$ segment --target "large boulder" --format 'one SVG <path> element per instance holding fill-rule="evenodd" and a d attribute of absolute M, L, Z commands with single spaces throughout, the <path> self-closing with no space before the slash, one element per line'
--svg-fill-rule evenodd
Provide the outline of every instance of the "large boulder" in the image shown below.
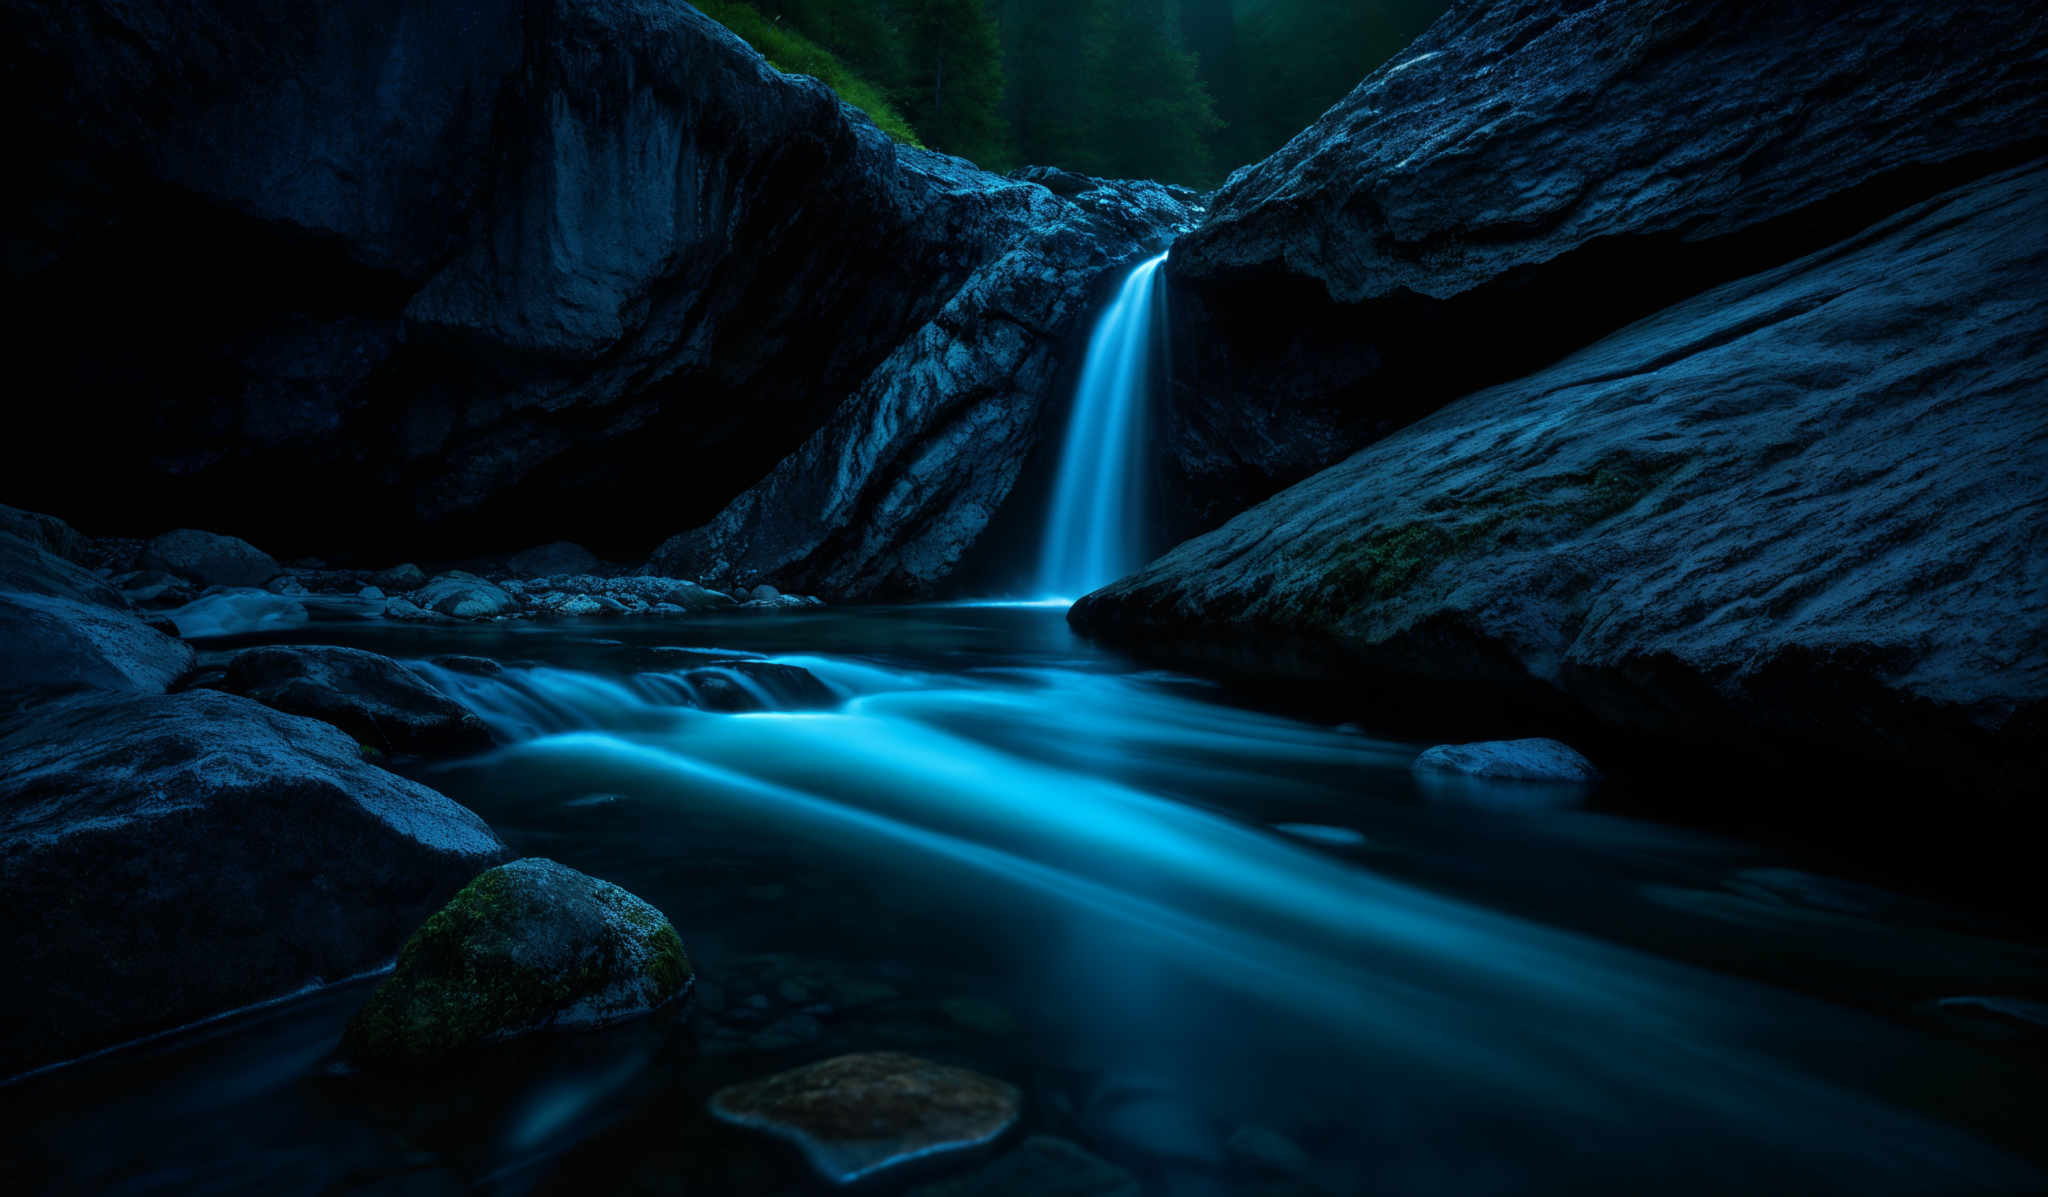
<path fill-rule="evenodd" d="M 495 584 L 463 571 L 452 570 L 435 576 L 432 580 L 409 595 L 410 602 L 425 610 L 460 619 L 482 619 L 511 613 L 517 609 L 517 602 L 510 593 Z"/>
<path fill-rule="evenodd" d="M 237 696 L 197 691 L 173 695 L 91 694 L 38 704 L 0 723 L 0 906 L 9 912 L 0 931 L 15 982 L 0 988 L 0 1075 L 46 1064 L 378 966 L 417 923 L 478 871 L 506 858 L 504 846 L 476 816 L 433 791 L 365 763 L 354 740 L 323 723 L 279 713 Z"/>
<path fill-rule="evenodd" d="M 1526 372 L 1690 294 L 1819 248 L 1901 207 L 2037 153 L 2048 116 L 2048 10 L 1996 0 L 1827 0 L 1787 5 L 1724 0 L 1493 0 L 1459 5 L 1279 152 L 1230 179 L 1200 227 L 1179 241 L 1168 264 L 1176 388 L 1162 452 L 1190 532 L 1206 528 L 1461 394 Z"/>
<path fill-rule="evenodd" d="M 478 554 L 515 527 L 527 542 L 605 531 L 605 544 L 642 548 L 708 517 L 802 446 L 980 271 L 1046 224 L 1079 219 L 1077 200 L 895 142 L 815 79 L 783 75 L 707 16 L 672 0 L 483 0 L 264 8 L 236 0 L 0 0 L 9 108 L 25 116 L 14 142 L 10 244 L 18 291 L 35 296 L 17 330 L 51 389 L 92 398 L 37 408 L 38 433 L 0 440 L 0 475 L 95 525 L 133 519 L 127 482 L 150 477 L 153 513 L 186 524 L 236 527 L 268 547 L 328 554 Z M 1003 337 L 999 309 L 976 341 Z M 1057 326 L 1056 313 L 1030 313 L 1031 327 Z"/>
<path fill-rule="evenodd" d="M 340 728 L 362 744 L 389 753 L 460 753 L 488 749 L 493 742 L 483 721 L 400 662 L 363 650 L 330 646 L 267 646 L 243 650 L 230 660 L 219 688 L 254 699 L 273 709 L 315 718 Z"/>
<path fill-rule="evenodd" d="M 545 859 L 527 858 L 487 870 L 463 888 L 406 942 L 394 970 L 350 1023 L 343 1048 L 359 1064 L 425 1064 L 484 1044 L 537 1032 L 592 1029 L 643 1016 L 689 993 L 695 976 L 677 932 L 661 912 L 621 888 Z"/>
<path fill-rule="evenodd" d="M 45 514 L 0 505 L 0 534 L 12 535 L 47 552 L 74 562 L 82 562 L 88 553 L 89 543 L 86 538 L 61 519 Z"/>
<path fill-rule="evenodd" d="M 1980 793 L 2038 794 L 2048 782 L 2048 523 L 2040 518 L 2041 479 L 2048 478 L 2048 251 L 2048 164 L 2035 163 L 1945 194 L 1800 261 L 1706 292 L 1523 379 L 1468 396 L 1078 602 L 1069 617 L 1080 630 L 1188 659 L 1343 680 L 1356 701 L 1419 708 L 1435 697 L 1463 712 L 1477 701 L 1671 743 L 1713 743 L 1720 762 L 1752 755 L 1910 767 L 1932 785 Z"/>
<path fill-rule="evenodd" d="M 863 1053 L 837 1057 L 719 1091 L 710 1102 L 713 1115 L 728 1123 L 765 1132 L 795 1145 L 822 1178 L 839 1186 L 860 1182 L 939 1155 L 969 1151 L 995 1142 L 1015 1125 L 1021 1113 L 1021 1095 L 1013 1085 L 971 1071 L 896 1053 Z"/>
<path fill-rule="evenodd" d="M 94 688 L 161 692 L 194 665 L 192 648 L 132 614 L 121 594 L 81 567 L 16 536 L 0 532 L 0 691 Z"/>
<path fill-rule="evenodd" d="M 200 586 L 258 587 L 278 576 L 281 571 L 276 560 L 240 538 L 192 529 L 181 529 L 155 537 L 145 547 L 139 564 L 143 568 L 163 571 L 186 579 Z"/>

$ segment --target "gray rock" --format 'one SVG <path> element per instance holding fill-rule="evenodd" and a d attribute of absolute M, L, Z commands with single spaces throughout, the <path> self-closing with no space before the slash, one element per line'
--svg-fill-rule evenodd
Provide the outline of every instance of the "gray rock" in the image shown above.
<path fill-rule="evenodd" d="M 390 597 L 385 600 L 383 614 L 385 618 L 407 622 L 428 622 L 444 619 L 439 614 L 424 609 L 406 597 Z"/>
<path fill-rule="evenodd" d="M 64 521 L 53 516 L 0 505 L 0 534 L 11 535 L 54 555 L 78 564 L 84 564 L 89 554 L 88 540 Z"/>
<path fill-rule="evenodd" d="M 130 612 L 125 597 L 79 565 L 10 534 L 0 533 L 0 691 L 87 688 L 160 692 L 194 666 L 193 649 Z"/>
<path fill-rule="evenodd" d="M 382 589 L 374 585 L 368 585 L 360 588 L 357 593 L 358 597 L 366 599 L 381 600 L 387 597 Z"/>
<path fill-rule="evenodd" d="M 406 563 L 375 573 L 371 579 L 372 583 L 388 593 L 409 593 L 427 584 L 427 575 L 417 565 Z"/>
<path fill-rule="evenodd" d="M 83 688 L 161 692 L 195 665 L 193 648 L 126 611 L 72 599 L 15 592 L 0 592 L 0 691 Z"/>
<path fill-rule="evenodd" d="M 600 565 L 598 558 L 582 546 L 566 541 L 560 541 L 521 551 L 510 556 L 506 562 L 507 568 L 517 578 L 533 578 L 564 574 L 588 574 Z"/>
<path fill-rule="evenodd" d="M 1593 0 L 1563 9 L 1551 0 L 1500 0 L 1457 6 L 1279 152 L 1234 176 L 1215 196 L 1203 224 L 1176 242 L 1168 270 L 1176 394 L 1158 452 L 1193 531 L 1203 530 L 1465 392 L 1531 371 L 1690 294 L 1818 249 L 1910 204 L 2039 152 L 2039 131 L 2048 120 L 2048 20 L 2038 7 L 1993 1 L 1833 0 L 1765 6 L 1738 0 Z"/>
<path fill-rule="evenodd" d="M 477 817 L 439 794 L 365 763 L 354 740 L 325 724 L 272 711 L 240 697 L 197 690 L 177 695 L 84 694 L 25 710 L 0 725 L 0 902 L 9 913 L 0 930 L 11 966 L 36 984 L 0 987 L 0 1075 L 42 1065 L 370 968 L 389 958 L 408 930 L 478 870 L 506 857 L 503 845 Z"/>
<path fill-rule="evenodd" d="M 140 560 L 141 568 L 161 570 L 184 578 L 201 586 L 260 587 L 281 573 L 280 567 L 271 557 L 247 542 L 234 537 L 191 529 L 180 529 L 157 537 L 147 543 Z"/>
<path fill-rule="evenodd" d="M 1533 738 L 1507 741 L 1489 741 L 1435 746 L 1420 754 L 1413 765 L 1414 771 L 1452 773 L 1487 779 L 1589 784 L 1600 780 L 1600 773 L 1585 757 L 1567 745 L 1553 739 Z"/>
<path fill-rule="evenodd" d="M 350 1058 L 365 1064 L 427 1064 L 456 1052 L 535 1032 L 591 1029 L 642 1017 L 688 994 L 695 975 L 675 929 L 660 911 L 619 887 L 545 859 L 527 858 L 487 870 L 464 887 L 405 943 L 395 970 L 351 1021 L 343 1045 Z"/>
<path fill-rule="evenodd" d="M 198 596 L 198 588 L 187 580 L 161 570 L 136 570 L 115 575 L 109 581 L 120 590 L 123 598 L 137 607 L 166 608 L 184 605 Z"/>
<path fill-rule="evenodd" d="M 516 609 L 516 601 L 509 593 L 492 583 L 464 571 L 446 571 L 408 596 L 412 603 L 424 609 L 454 618 L 468 620 L 489 618 L 509 613 Z"/>
<path fill-rule="evenodd" d="M 1067 1140 L 1034 1134 L 988 1164 L 965 1173 L 911 1189 L 906 1197 L 1139 1197 L 1143 1189 L 1128 1172 L 1093 1155 Z"/>
<path fill-rule="evenodd" d="M 771 585 L 764 584 L 755 587 L 747 593 L 747 598 L 751 600 L 773 600 L 781 597 L 781 592 Z"/>
<path fill-rule="evenodd" d="M 2036 283 L 2048 270 L 2048 168 L 2035 164 L 1947 193 L 1815 255 L 1699 295 L 1517 382 L 1470 395 L 1079 602 L 1068 618 L 1086 632 L 1217 662 L 1246 651 L 1288 675 L 1362 678 L 1405 703 L 1495 701 L 1596 720 L 1611 729 L 1686 743 L 1711 735 L 1723 755 L 1773 754 L 1786 742 L 1810 759 L 1946 763 L 1947 784 L 1968 791 L 2040 792 L 2048 717 L 2048 522 L 2039 518 L 2040 478 L 2047 477 L 2048 297 Z"/>
<path fill-rule="evenodd" d="M 989 1145 L 1015 1125 L 1021 1111 L 1021 1095 L 1012 1085 L 973 1072 L 894 1053 L 869 1053 L 841 1056 L 719 1091 L 711 1100 L 711 1112 L 722 1121 L 767 1133 L 796 1145 L 819 1175 L 832 1184 L 850 1184 L 895 1171 L 910 1163 Z"/>
<path fill-rule="evenodd" d="M 461 753 L 489 749 L 493 740 L 482 721 L 400 662 L 362 650 L 328 646 L 266 646 L 240 651 L 229 663 L 219 688 L 254 699 L 274 709 L 318 719 L 344 730 L 361 743 L 388 753 Z"/>

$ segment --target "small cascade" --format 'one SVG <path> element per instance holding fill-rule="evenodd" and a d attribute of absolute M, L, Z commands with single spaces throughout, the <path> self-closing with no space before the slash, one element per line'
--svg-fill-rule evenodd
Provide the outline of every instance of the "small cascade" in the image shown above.
<path fill-rule="evenodd" d="M 1041 594 L 1073 598 L 1099 587 L 1142 564 L 1143 430 L 1156 337 L 1160 335 L 1163 294 L 1159 281 L 1167 256 L 1164 252 L 1135 266 L 1091 334 L 1059 465 L 1037 580 Z"/>

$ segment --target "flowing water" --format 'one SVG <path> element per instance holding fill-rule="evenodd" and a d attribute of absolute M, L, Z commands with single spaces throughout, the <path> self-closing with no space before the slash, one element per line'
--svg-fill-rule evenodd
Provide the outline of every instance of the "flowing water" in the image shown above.
<path fill-rule="evenodd" d="M 2040 1043 L 1955 997 L 2039 998 L 2048 964 L 2025 932 L 1811 872 L 1754 846 L 1621 817 L 1573 790 L 1422 786 L 1408 769 L 1418 747 L 1246 706 L 1219 688 L 1132 665 L 1071 636 L 1058 608 L 918 607 L 547 627 L 435 628 L 320 622 L 243 639 L 352 643 L 408 659 L 484 715 L 505 743 L 487 756 L 408 769 L 478 812 L 521 854 L 548 856 L 636 891 L 671 915 L 702 982 L 685 1022 L 533 1040 L 461 1073 L 393 1086 L 335 1069 L 340 1028 L 373 980 L 340 985 L 3 1089 L 17 1191 L 802 1193 L 816 1188 L 786 1152 L 704 1116 L 717 1087 L 850 1050 L 904 1050 L 1005 1076 L 1027 1092 L 1026 1132 L 1062 1136 L 1130 1170 L 1149 1193 L 1937 1193 L 2030 1191 L 2042 1183 Z M 428 657 L 485 654 L 510 666 L 491 677 Z"/>
<path fill-rule="evenodd" d="M 1040 594 L 1072 598 L 1095 590 L 1143 564 L 1145 557 L 1139 538 L 1145 522 L 1142 510 L 1144 443 L 1151 371 L 1163 333 L 1161 273 L 1168 255 L 1162 253 L 1134 267 L 1096 323 L 1085 357 L 1056 477 L 1052 505 L 1048 515 L 1038 581 Z"/>

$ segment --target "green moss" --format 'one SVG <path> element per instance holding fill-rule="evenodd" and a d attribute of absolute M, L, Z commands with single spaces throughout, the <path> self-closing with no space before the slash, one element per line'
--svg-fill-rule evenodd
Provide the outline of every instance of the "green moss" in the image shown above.
<path fill-rule="evenodd" d="M 883 89 L 866 80 L 829 51 L 788 26 L 773 21 L 748 4 L 727 0 L 702 0 L 695 6 L 746 41 L 778 69 L 786 73 L 811 75 L 826 83 L 845 101 L 866 113 L 874 123 L 898 142 L 922 147 L 915 130 L 890 102 Z"/>
<path fill-rule="evenodd" d="M 692 973 L 679 936 L 667 921 L 619 890 L 605 895 L 605 903 L 634 929 L 603 937 L 566 969 L 551 961 L 531 962 L 520 941 L 534 922 L 551 916 L 542 905 L 550 895 L 499 866 L 480 875 L 425 921 L 401 950 L 396 967 L 349 1026 L 343 1047 L 357 1060 L 431 1059 L 545 1024 L 561 1012 L 608 991 L 632 973 L 653 985 L 640 991 L 655 1006 L 679 993 Z"/>

